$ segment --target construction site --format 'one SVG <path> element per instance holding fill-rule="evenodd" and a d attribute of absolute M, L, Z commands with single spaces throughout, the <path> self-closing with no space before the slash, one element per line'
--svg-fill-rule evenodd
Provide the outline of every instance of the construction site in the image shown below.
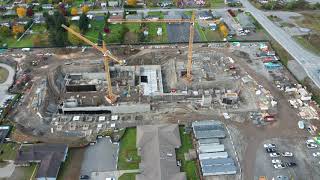
<path fill-rule="evenodd" d="M 176 123 L 190 128 L 193 122 L 204 120 L 217 120 L 216 125 L 211 128 L 216 134 L 216 128 L 226 130 L 228 139 L 223 136 L 222 144 L 214 145 L 214 148 L 221 147 L 224 152 L 224 144 L 228 147 L 223 158 L 228 158 L 228 151 L 233 160 L 226 162 L 230 172 L 226 177 L 204 165 L 201 172 L 208 171 L 205 179 L 247 179 L 260 176 L 258 167 L 265 167 L 266 159 L 264 154 L 257 150 L 265 141 L 280 144 L 287 148 L 290 141 L 299 134 L 307 138 L 308 132 L 314 135 L 317 129 L 318 121 L 318 108 L 311 98 L 311 94 L 300 84 L 280 62 L 280 60 L 268 42 L 231 42 L 209 43 L 193 43 L 194 20 L 194 14 L 191 19 L 186 21 L 190 26 L 190 32 L 189 43 L 158 45 L 113 45 L 108 46 L 104 43 L 99 46 L 66 26 L 61 26 L 91 46 L 84 48 L 64 48 L 36 49 L 22 54 L 16 49 L 4 56 L 9 60 L 17 62 L 16 76 L 12 91 L 24 94 L 14 110 L 8 116 L 17 124 L 17 128 L 26 135 L 40 141 L 63 142 L 73 142 L 80 139 L 89 142 L 95 141 L 97 136 L 106 135 L 128 127 L 169 123 Z M 306 165 L 300 166 L 290 176 L 301 180 L 309 174 L 320 176 Z M 275 171 L 268 166 L 264 173 L 276 177 L 280 171 Z M 305 128 L 297 127 L 301 120 Z M 200 129 L 206 129 L 208 125 L 202 124 Z M 28 141 L 21 137 L 20 142 Z M 288 175 L 286 170 L 280 173 Z M 198 148 L 205 153 L 202 146 Z"/>

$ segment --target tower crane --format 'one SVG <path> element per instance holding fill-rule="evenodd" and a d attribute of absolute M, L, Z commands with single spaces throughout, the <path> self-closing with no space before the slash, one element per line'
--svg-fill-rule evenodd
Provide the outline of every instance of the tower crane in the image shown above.
<path fill-rule="evenodd" d="M 114 94 L 112 91 L 112 87 L 110 74 L 109 63 L 110 59 L 122 65 L 123 65 L 125 61 L 124 60 L 120 60 L 115 56 L 110 53 L 107 49 L 105 42 L 103 40 L 103 46 L 101 47 L 97 45 L 91 41 L 84 37 L 79 33 L 68 27 L 63 24 L 62 23 L 62 27 L 77 37 L 93 47 L 94 48 L 98 50 L 103 53 L 104 59 L 105 75 L 107 82 L 107 92 L 106 99 L 110 104 L 114 104 L 117 100 L 118 99 L 118 95 Z"/>
<path fill-rule="evenodd" d="M 189 36 L 188 53 L 188 58 L 187 67 L 186 65 L 187 72 L 185 76 L 184 77 L 185 80 L 190 83 L 192 82 L 192 54 L 193 48 L 194 30 L 194 26 L 196 21 L 195 18 L 195 11 L 192 11 L 191 19 L 156 19 L 140 20 L 134 19 L 130 20 L 122 19 L 108 19 L 108 22 L 113 23 L 155 23 L 153 22 L 160 23 L 190 23 L 190 32 Z M 220 23 L 220 21 L 214 20 L 197 20 L 207 23 L 213 22 L 216 23 Z"/>

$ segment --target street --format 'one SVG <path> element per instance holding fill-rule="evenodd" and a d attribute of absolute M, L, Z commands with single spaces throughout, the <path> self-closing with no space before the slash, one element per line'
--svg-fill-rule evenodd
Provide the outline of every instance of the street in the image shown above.
<path fill-rule="evenodd" d="M 279 27 L 277 26 L 270 20 L 264 15 L 263 11 L 257 9 L 246 0 L 241 0 L 242 3 L 246 10 L 247 11 L 251 13 L 255 18 L 270 35 L 289 53 L 305 70 L 307 74 L 310 78 L 317 86 L 318 87 L 320 87 L 320 80 L 318 71 L 320 68 L 318 61 L 320 60 L 320 57 L 315 55 L 301 47 L 298 43 L 291 38 L 291 36 Z"/>

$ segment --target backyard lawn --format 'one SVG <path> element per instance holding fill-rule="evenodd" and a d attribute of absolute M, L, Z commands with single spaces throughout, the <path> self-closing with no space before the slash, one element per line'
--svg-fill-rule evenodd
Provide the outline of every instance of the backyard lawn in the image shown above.
<path fill-rule="evenodd" d="M 184 134 L 184 127 L 180 126 L 179 129 L 182 146 L 176 151 L 177 159 L 181 161 L 181 170 L 182 172 L 186 172 L 187 178 L 189 180 L 198 180 L 199 178 L 196 163 L 196 161 L 192 160 L 186 161 L 184 157 L 184 153 L 188 152 L 189 150 L 193 148 L 192 142 L 192 138 L 190 134 Z"/>
<path fill-rule="evenodd" d="M 125 133 L 121 139 L 120 142 L 120 148 L 118 156 L 118 170 L 137 169 L 139 168 L 140 158 L 137 153 L 136 144 L 136 128 L 127 128 Z"/>
<path fill-rule="evenodd" d="M 122 175 L 121 175 L 118 180 L 135 180 L 136 173 L 126 173 Z"/>
<path fill-rule="evenodd" d="M 214 8 L 220 8 L 225 6 L 224 0 L 209 0 L 210 4 L 211 7 Z"/>
<path fill-rule="evenodd" d="M 0 145 L 0 150 L 4 151 L 2 152 L 4 153 L 0 154 L 0 160 L 15 160 L 18 150 L 20 145 L 15 143 L 4 143 Z"/>
<path fill-rule="evenodd" d="M 35 179 L 37 168 L 39 167 L 36 163 L 32 163 L 30 166 L 22 167 L 23 166 L 17 167 L 15 167 L 15 169 L 13 173 L 10 178 L 11 179 L 28 180 Z"/>
<path fill-rule="evenodd" d="M 66 161 L 61 165 L 58 175 L 58 180 L 69 180 L 78 179 L 80 175 L 80 172 L 83 158 L 84 154 L 85 148 L 70 148 L 68 151 L 68 153 Z"/>

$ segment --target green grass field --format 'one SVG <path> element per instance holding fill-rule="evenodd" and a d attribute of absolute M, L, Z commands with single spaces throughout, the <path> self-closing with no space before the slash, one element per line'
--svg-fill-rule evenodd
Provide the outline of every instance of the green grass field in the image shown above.
<path fill-rule="evenodd" d="M 320 35 L 311 35 L 310 39 L 309 40 L 308 36 L 295 36 L 294 39 L 306 49 L 316 54 L 320 55 Z"/>
<path fill-rule="evenodd" d="M 125 133 L 120 141 L 120 147 L 118 161 L 118 170 L 137 169 L 139 168 L 140 158 L 137 153 L 136 144 L 136 128 L 127 128 Z"/>
<path fill-rule="evenodd" d="M 9 73 L 9 71 L 7 69 L 0 67 L 0 84 L 6 81 L 8 77 Z"/>
<path fill-rule="evenodd" d="M 136 178 L 135 179 L 136 173 L 126 173 L 122 175 L 121 175 L 118 180 L 135 180 Z"/>
<path fill-rule="evenodd" d="M 0 154 L 0 159 L 3 160 L 15 160 L 18 150 L 20 145 L 15 143 L 4 143 L 0 145 L 0 149 L 4 153 Z"/>
<path fill-rule="evenodd" d="M 183 127 L 179 127 L 180 136 L 182 145 L 176 152 L 177 160 L 179 160 L 182 162 L 181 165 L 181 171 L 186 172 L 187 178 L 189 180 L 199 180 L 199 177 L 195 161 L 186 161 L 184 157 L 184 153 L 188 152 L 189 150 L 193 148 L 191 135 L 189 134 L 184 134 L 184 129 Z"/>
<path fill-rule="evenodd" d="M 225 6 L 224 0 L 209 0 L 210 4 L 210 7 L 215 8 L 220 8 Z"/>

